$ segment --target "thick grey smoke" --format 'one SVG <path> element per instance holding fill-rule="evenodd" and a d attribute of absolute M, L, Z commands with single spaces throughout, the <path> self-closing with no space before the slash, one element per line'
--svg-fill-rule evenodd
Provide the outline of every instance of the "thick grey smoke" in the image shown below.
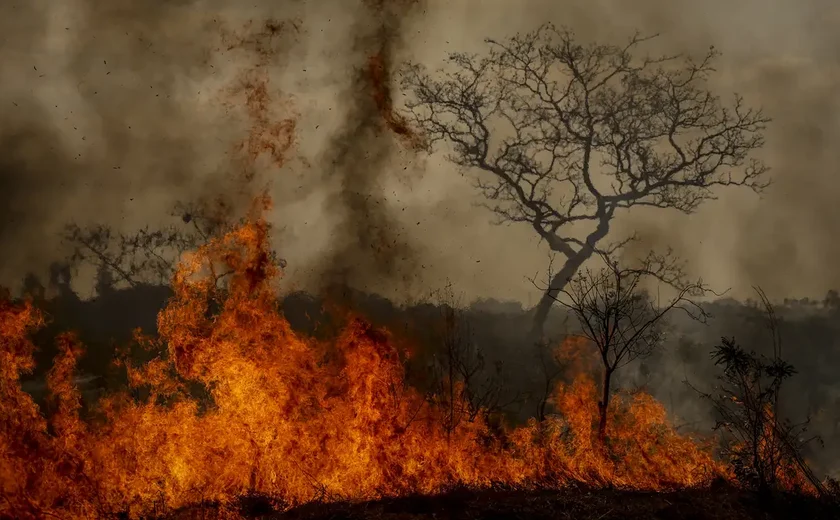
<path fill-rule="evenodd" d="M 0 47 L 0 70 L 4 79 L 0 92 L 0 112 L 3 116 L 0 144 L 3 221 L 0 237 L 3 249 L 2 284 L 13 284 L 27 269 L 42 273 L 49 262 L 62 259 L 58 233 L 70 220 L 84 224 L 99 223 L 128 228 L 161 222 L 176 199 L 189 195 L 202 196 L 217 193 L 226 162 L 225 149 L 231 138 L 231 124 L 224 119 L 224 113 L 213 106 L 221 80 L 214 53 L 220 44 L 220 27 L 199 14 L 193 2 L 146 2 L 88 0 L 57 4 L 45 1 L 4 3 L 0 9 L 2 40 Z"/>
<path fill-rule="evenodd" d="M 757 283 L 775 297 L 796 294 L 818 295 L 840 282 L 833 268 L 838 156 L 831 144 L 837 136 L 837 6 L 828 0 L 713 2 L 650 0 L 630 3 L 618 1 L 405 1 L 339 0 L 241 3 L 222 0 L 163 2 L 80 0 L 58 4 L 42 1 L 5 3 L 0 8 L 1 136 L 0 184 L 4 257 L 0 282 L 14 285 L 27 270 L 41 271 L 63 254 L 55 235 L 67 221 L 104 222 L 126 229 L 165 221 L 172 203 L 229 191 L 228 179 L 237 166 L 235 152 L 252 125 L 243 93 L 230 94 L 243 72 L 261 62 L 273 119 L 294 119 L 294 145 L 282 167 L 265 155 L 255 159 L 256 187 L 269 182 L 277 205 L 274 214 L 292 288 L 315 288 L 338 280 L 403 297 L 451 277 L 468 298 L 492 296 L 533 303 L 537 293 L 526 278 L 546 268 L 546 256 L 526 226 L 493 227 L 468 182 L 442 157 L 417 155 L 389 128 L 374 97 L 368 60 L 376 54 L 394 68 L 409 58 L 434 67 L 451 51 L 482 51 L 484 37 L 502 38 L 548 21 L 573 28 L 582 39 L 618 41 L 637 29 L 662 34 L 652 50 L 701 52 L 713 44 L 724 53 L 714 85 L 723 94 L 739 91 L 774 118 L 764 153 L 776 181 L 762 200 L 746 192 L 728 192 L 691 218 L 641 211 L 622 217 L 617 232 L 639 231 L 650 245 L 673 245 L 709 283 L 743 297 Z M 229 46 L 230 34 L 258 33 L 269 19 L 287 23 L 267 39 L 268 58 L 246 46 Z"/>
<path fill-rule="evenodd" d="M 13 78 L 0 87 L 4 118 L 2 148 L 3 223 L 0 238 L 6 251 L 1 283 L 14 284 L 27 269 L 42 272 L 63 254 L 57 235 L 66 222 L 107 224 L 122 230 L 165 223 L 173 203 L 230 194 L 246 173 L 253 193 L 267 184 L 275 198 L 278 227 L 297 279 L 311 288 L 338 281 L 386 290 L 402 279 L 416 278 L 418 253 L 411 244 L 411 229 L 390 215 L 405 208 L 388 198 L 383 178 L 397 168 L 402 178 L 416 172 L 394 133 L 388 73 L 401 43 L 402 23 L 423 4 L 406 0 L 307 3 L 290 0 L 247 6 L 219 1 L 149 2 L 80 0 L 65 8 L 39 2 L 2 6 L 4 37 L 0 58 L 4 78 Z"/>
<path fill-rule="evenodd" d="M 336 178 L 339 187 L 328 199 L 329 207 L 344 214 L 333 235 L 332 244 L 321 262 L 317 262 L 315 271 L 322 275 L 325 283 L 350 284 L 380 291 L 399 292 L 410 287 L 420 264 L 419 252 L 411 241 L 413 233 L 399 218 L 385 191 L 384 178 L 397 176 L 399 144 L 392 130 L 406 133 L 407 129 L 394 120 L 389 73 L 401 41 L 403 21 L 420 7 L 416 1 L 396 0 L 365 0 L 361 16 L 350 29 L 351 41 L 349 57 L 354 70 L 347 70 L 350 82 L 340 93 L 339 101 L 345 112 L 345 121 L 328 140 L 323 164 L 325 179 Z"/>

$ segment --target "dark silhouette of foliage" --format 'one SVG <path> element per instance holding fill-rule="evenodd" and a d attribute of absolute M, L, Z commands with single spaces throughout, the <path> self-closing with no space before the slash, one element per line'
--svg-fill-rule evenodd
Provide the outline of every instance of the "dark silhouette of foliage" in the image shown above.
<path fill-rule="evenodd" d="M 764 307 L 773 345 L 772 357 L 746 351 L 732 338 L 723 338 L 710 354 L 715 365 L 723 370 L 718 377 L 719 383 L 713 393 L 701 393 L 702 397 L 712 403 L 719 418 L 715 427 L 726 433 L 723 453 L 731 463 L 736 476 L 743 485 L 760 491 L 783 490 L 800 490 L 808 486 L 821 495 L 827 494 L 826 488 L 814 474 L 802 456 L 805 445 L 819 437 L 805 438 L 809 422 L 795 423 L 780 416 L 780 398 L 783 385 L 798 372 L 782 356 L 782 345 L 774 309 L 762 291 L 756 289 Z"/>
<path fill-rule="evenodd" d="M 130 233 L 117 232 L 109 225 L 99 225 L 83 228 L 75 224 L 67 224 L 62 235 L 63 240 L 73 248 L 67 262 L 68 267 L 75 268 L 85 264 L 95 266 L 98 271 L 96 288 L 98 293 L 120 285 L 136 286 L 147 283 L 163 285 L 167 284 L 183 254 L 194 250 L 228 231 L 241 220 L 234 217 L 234 209 L 221 199 L 211 201 L 202 201 L 191 203 L 177 203 L 171 214 L 178 222 L 156 230 L 147 226 Z M 271 261 L 285 268 L 285 261 L 272 251 Z M 227 273 L 220 273 L 216 281 L 221 281 Z"/>
<path fill-rule="evenodd" d="M 471 323 L 455 293 L 452 284 L 448 283 L 443 290 L 436 292 L 439 320 L 433 334 L 437 347 L 432 356 L 431 368 L 433 375 L 430 398 L 446 410 L 445 427 L 450 433 L 463 420 L 473 421 L 481 413 L 485 419 L 497 419 L 505 409 L 519 400 L 519 394 L 509 395 L 501 361 L 497 360 L 489 366 L 485 355 L 478 343 Z"/>

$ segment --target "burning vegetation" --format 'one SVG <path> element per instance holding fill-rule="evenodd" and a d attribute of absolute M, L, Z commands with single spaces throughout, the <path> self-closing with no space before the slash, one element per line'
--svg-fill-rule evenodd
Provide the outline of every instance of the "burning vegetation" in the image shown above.
<path fill-rule="evenodd" d="M 1 392 L 0 475 L 4 498 L 2 512 L 17 517 L 91 518 L 124 513 L 136 517 L 208 502 L 231 504 L 240 496 L 259 494 L 287 507 L 315 500 L 355 500 L 441 491 L 457 486 L 561 487 L 571 483 L 653 490 L 703 485 L 728 472 L 707 447 L 673 430 L 661 405 L 645 394 L 617 395 L 611 402 L 606 442 L 598 441 L 598 390 L 589 374 L 579 373 L 572 383 L 557 385 L 552 398 L 558 414 L 517 428 L 492 424 L 481 410 L 447 429 L 443 409 L 404 382 L 403 353 L 385 330 L 376 330 L 358 318 L 349 319 L 339 336 L 325 343 L 295 334 L 279 308 L 275 290 L 281 271 L 271 260 L 266 221 L 258 216 L 198 249 L 181 264 L 172 280 L 174 296 L 158 316 L 158 337 L 136 336 L 137 345 L 160 354 L 143 364 L 117 359 L 128 374 L 129 389 L 102 397 L 95 406 L 83 410 L 81 395 L 73 382 L 74 365 L 85 348 L 70 334 L 58 337 L 59 354 L 48 377 L 50 396 L 43 411 L 20 386 L 20 376 L 34 367 L 31 334 L 44 324 L 44 316 L 30 303 L 4 299 L 0 312 L 3 363 Z"/>

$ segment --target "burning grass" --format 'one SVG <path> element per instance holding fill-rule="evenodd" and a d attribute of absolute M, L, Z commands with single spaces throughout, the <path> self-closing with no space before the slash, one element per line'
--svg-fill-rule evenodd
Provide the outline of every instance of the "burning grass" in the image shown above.
<path fill-rule="evenodd" d="M 432 494 L 456 487 L 560 488 L 572 483 L 659 491 L 705 484 L 726 472 L 707 447 L 672 430 L 662 406 L 644 393 L 614 398 L 606 446 L 597 441 L 598 398 L 595 384 L 585 373 L 554 391 L 555 417 L 516 428 L 494 429 L 478 414 L 450 430 L 444 427 L 443 411 L 405 383 L 402 358 L 387 331 L 373 329 L 361 319 L 351 319 L 334 341 L 320 342 L 294 334 L 278 305 L 276 286 L 281 273 L 271 259 L 266 222 L 257 214 L 250 221 L 195 251 L 180 267 L 172 281 L 174 296 L 158 317 L 158 337 L 137 337 L 138 343 L 162 354 L 140 367 L 121 359 L 129 377 L 129 389 L 101 398 L 94 410 L 81 416 L 81 396 L 72 383 L 74 367 L 84 347 L 70 334 L 57 338 L 60 352 L 48 377 L 51 397 L 44 411 L 21 389 L 19 377 L 34 367 L 31 333 L 43 325 L 43 315 L 29 303 L 15 303 L 5 297 L 0 305 L 0 460 L 0 513 L 19 518 L 89 518 L 120 514 L 136 517 L 212 502 L 224 508 L 251 494 L 268 497 L 280 508 L 316 501 L 363 500 L 414 494 Z M 210 398 L 196 397 L 195 387 L 203 388 Z"/>

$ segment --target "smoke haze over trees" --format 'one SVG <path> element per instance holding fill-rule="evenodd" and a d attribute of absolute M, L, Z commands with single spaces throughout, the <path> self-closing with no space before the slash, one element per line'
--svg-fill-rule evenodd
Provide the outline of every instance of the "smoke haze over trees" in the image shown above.
<path fill-rule="evenodd" d="M 413 121 L 432 144 L 443 144 L 453 151 L 448 156 L 474 183 L 498 224 L 512 223 L 527 224 L 563 263 L 550 277 L 536 310 L 533 335 L 539 339 L 550 306 L 577 272 L 595 253 L 613 256 L 634 243 L 638 236 L 617 237 L 611 232 L 620 216 L 636 208 L 671 210 L 690 215 L 725 188 L 746 187 L 758 193 L 768 185 L 767 168 L 754 154 L 764 143 L 763 132 L 769 119 L 735 93 L 731 102 L 706 89 L 718 55 L 713 47 L 702 56 L 646 55 L 642 48 L 655 37 L 635 34 L 623 45 L 581 43 L 571 29 L 548 24 L 506 40 L 487 39 L 488 53 L 481 55 L 450 53 L 447 68 L 432 74 L 416 63 L 405 68 L 402 81 L 409 94 L 407 104 Z"/>

